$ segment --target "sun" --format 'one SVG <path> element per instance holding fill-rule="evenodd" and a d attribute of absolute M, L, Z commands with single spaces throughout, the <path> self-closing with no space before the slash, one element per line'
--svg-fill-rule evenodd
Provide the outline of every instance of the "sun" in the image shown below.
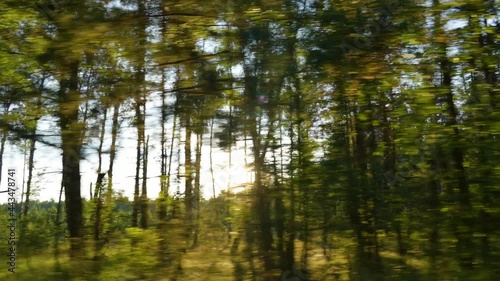
<path fill-rule="evenodd" d="M 232 151 L 231 162 L 229 165 L 229 153 L 225 152 L 218 152 L 213 154 L 213 177 L 211 168 L 206 169 L 202 176 L 202 180 L 204 187 L 205 196 L 208 198 L 219 194 L 223 191 L 240 192 L 245 190 L 245 186 L 253 181 L 253 170 L 249 167 L 247 163 L 251 163 L 251 159 L 245 155 L 243 150 Z"/>

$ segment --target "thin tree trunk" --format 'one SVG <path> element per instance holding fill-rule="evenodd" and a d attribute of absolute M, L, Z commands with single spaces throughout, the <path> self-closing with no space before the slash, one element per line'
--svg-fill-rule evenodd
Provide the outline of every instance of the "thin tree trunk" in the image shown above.
<path fill-rule="evenodd" d="M 212 116 L 211 120 L 210 131 L 210 149 L 209 156 L 210 166 L 210 170 L 212 185 L 213 198 L 216 198 L 215 182 L 213 166 L 213 131 L 215 116 Z"/>
<path fill-rule="evenodd" d="M 175 138 L 176 138 L 177 123 L 177 118 L 178 120 L 177 113 L 177 100 L 174 106 L 174 110 L 173 123 L 171 139 L 169 157 L 168 157 L 167 178 L 168 178 L 167 183 L 166 189 L 167 195 L 170 188 L 171 180 L 170 182 L 171 175 L 171 171 L 173 155 Z M 177 138 L 178 136 L 180 139 L 180 134 L 177 134 Z M 179 144 L 179 148 L 180 150 L 180 146 Z"/>
<path fill-rule="evenodd" d="M 99 173 L 97 177 L 96 184 L 96 189 L 98 193 L 94 195 L 94 201 L 96 205 L 93 234 L 94 244 L 94 259 L 98 259 L 100 255 L 101 247 L 100 235 L 102 230 L 101 228 L 102 222 L 101 224 L 102 208 L 102 182 L 106 173 Z M 97 265 L 97 269 L 99 269 L 98 263 Z"/>
<path fill-rule="evenodd" d="M 107 107 L 104 111 L 101 125 L 101 129 L 100 133 L 98 151 L 98 173 L 100 173 L 102 168 L 102 151 L 104 140 L 105 134 L 105 130 L 107 118 Z"/>
<path fill-rule="evenodd" d="M 33 176 L 34 162 L 34 158 L 36 147 L 36 141 L 34 137 L 30 139 L 30 145 L 28 161 L 28 174 L 26 190 L 25 196 L 25 200 L 23 204 L 23 213 L 22 211 L 23 216 L 26 216 L 28 212 L 29 208 L 31 191 L 31 188 Z M 36 127 L 33 133 L 33 134 L 33 136 L 36 132 Z"/>
<path fill-rule="evenodd" d="M 282 189 L 281 179 L 279 175 L 277 164 L 276 149 L 277 142 L 274 139 L 272 152 L 273 158 L 273 165 L 272 163 L 273 171 L 273 187 L 275 191 L 274 201 L 275 225 L 278 239 L 276 247 L 280 258 L 280 265 L 283 271 L 287 270 L 285 263 L 285 253 L 284 249 L 285 241 L 284 237 L 285 231 L 285 224 L 286 212 L 284 204 L 282 197 L 279 193 Z"/>
<path fill-rule="evenodd" d="M 136 170 L 134 192 L 134 204 L 132 212 L 132 227 L 137 227 L 139 224 L 139 213 L 141 212 L 140 183 L 140 178 L 141 158 L 144 152 L 141 152 L 141 146 L 143 145 L 145 136 L 145 110 L 143 113 L 143 108 L 145 108 L 146 101 L 145 96 L 145 70 L 144 66 L 146 53 L 145 45 L 147 41 L 146 34 L 146 26 L 147 24 L 145 0 L 137 0 L 137 36 L 138 42 L 137 55 L 138 53 L 135 77 L 137 85 L 137 90 L 135 94 L 135 103 L 137 134 Z"/>
<path fill-rule="evenodd" d="M 232 167 L 232 138 L 233 124 L 232 109 L 232 105 L 230 102 L 229 109 L 229 145 L 228 150 L 229 148 L 228 159 L 228 175 L 227 190 L 229 193 L 231 186 L 231 180 L 232 171 L 231 173 Z"/>
<path fill-rule="evenodd" d="M 254 160 L 255 177 L 254 188 L 256 195 L 254 206 L 259 223 L 260 251 L 264 265 L 266 281 L 271 277 L 271 272 L 273 268 L 272 251 L 273 239 L 271 229 L 271 223 L 269 205 L 269 200 L 266 188 L 263 183 L 263 179 L 262 172 L 264 168 L 264 159 L 266 152 L 266 147 L 261 145 L 260 124 L 261 120 L 257 118 L 257 114 L 256 110 L 257 86 L 258 78 L 249 76 L 246 80 L 246 88 L 247 94 L 250 100 L 247 108 L 249 121 L 247 125 L 250 132 L 253 144 L 252 148 Z M 273 128 L 268 128 L 270 134 L 273 130 Z"/>
<path fill-rule="evenodd" d="M 162 69 L 161 72 L 162 73 L 161 84 L 162 89 L 161 94 L 162 103 L 161 108 L 161 137 L 160 141 L 161 145 L 161 164 L 160 171 L 161 169 L 160 182 L 160 193 L 158 203 L 159 206 L 158 211 L 158 215 L 160 223 L 163 223 L 166 219 L 166 210 L 167 208 L 166 203 L 168 195 L 167 186 L 167 181 L 169 180 L 167 177 L 167 161 L 166 138 L 166 131 L 165 127 L 167 120 L 167 115 L 166 108 L 167 110 L 166 97 L 166 80 L 165 69 Z M 165 19 L 162 19 L 162 31 L 165 32 Z"/>
<path fill-rule="evenodd" d="M 146 229 L 148 226 L 148 206 L 147 185 L 147 170 L 148 160 L 149 140 L 149 136 L 147 136 L 146 141 L 143 148 L 144 153 L 143 162 L 143 177 L 142 181 L 141 200 L 141 228 Z"/>
<path fill-rule="evenodd" d="M 21 211 L 24 207 L 24 199 L 26 180 L 26 173 L 27 153 L 26 149 L 25 148 L 23 155 L 23 171 L 22 178 L 23 178 L 21 194 L 20 205 Z M 19 216 L 21 219 L 22 213 L 20 211 Z M 26 147 L 27 140 L 26 141 L 25 139 L 24 144 Z"/>
<path fill-rule="evenodd" d="M 201 186 L 200 187 L 201 165 L 201 152 L 203 139 L 203 135 L 202 131 L 197 133 L 197 139 L 195 161 L 195 168 L 196 172 L 194 182 L 194 207 L 195 215 L 194 230 L 193 247 L 196 247 L 198 243 L 199 224 L 200 214 Z"/>
<path fill-rule="evenodd" d="M 59 256 L 60 258 L 60 249 L 59 242 L 61 238 L 62 235 L 63 237 L 64 230 L 61 230 L 61 212 L 62 198 L 62 194 L 64 190 L 64 184 L 62 180 L 61 181 L 60 186 L 60 190 L 58 200 L 56 213 L 55 224 L 55 232 L 56 232 L 54 236 L 54 251 L 55 267 L 55 271 L 58 272 L 61 270 L 60 261 Z"/>
<path fill-rule="evenodd" d="M 296 187 L 295 164 L 293 158 L 292 158 L 289 165 L 290 185 L 289 193 L 290 203 L 290 214 L 288 219 L 287 236 L 285 258 L 285 269 L 290 270 L 294 267 L 295 261 L 295 242 L 296 238 L 295 211 L 296 207 L 295 192 Z M 289 130 L 290 138 L 290 155 L 292 155 L 295 148 L 295 134 L 294 129 L 293 122 L 291 122 Z M 289 112 L 292 114 L 293 111 Z"/>
<path fill-rule="evenodd" d="M 132 215 L 132 227 L 137 227 L 139 222 L 140 200 L 140 180 L 141 158 L 141 147 L 143 140 L 143 134 L 141 126 L 142 122 L 142 114 L 141 110 L 140 101 L 136 99 L 136 103 L 135 108 L 136 106 L 137 130 L 136 156 L 135 186 L 134 184 L 134 197 Z"/>
<path fill-rule="evenodd" d="M 160 270 L 166 267 L 170 258 L 167 245 L 168 241 L 167 226 L 167 203 L 170 180 L 170 162 L 168 165 L 168 174 L 167 171 L 167 161 L 171 160 L 173 147 L 171 147 L 170 154 L 170 159 L 167 154 L 166 135 L 167 111 L 167 93 L 166 89 L 167 83 L 166 71 L 163 67 L 161 70 L 161 97 L 162 101 L 161 110 L 161 159 L 160 193 L 158 203 L 158 218 L 159 220 L 157 229 L 158 233 L 158 265 Z M 164 5 L 165 7 L 165 1 L 161 0 L 162 7 L 161 12 L 163 15 L 160 25 L 161 33 L 165 35 L 166 29 L 166 20 Z M 174 138 L 175 128 L 175 115 L 174 118 L 174 124 L 172 130 L 172 143 Z M 166 38 L 162 36 L 162 43 L 166 44 Z"/>
<path fill-rule="evenodd" d="M 108 173 L 108 180 L 105 200 L 106 204 L 107 213 L 107 217 L 105 218 L 109 224 L 113 224 L 112 206 L 113 208 L 113 172 L 117 149 L 116 146 L 117 139 L 119 127 L 119 118 L 120 104 L 118 103 L 114 105 L 112 121 L 111 135 L 112 135 L 110 147 L 110 155 Z M 104 243 L 108 243 L 111 229 L 109 228 L 105 230 L 104 239 L 105 239 Z"/>
<path fill-rule="evenodd" d="M 105 110 L 104 114 L 103 119 L 101 122 L 101 128 L 99 140 L 99 145 L 97 150 L 98 156 L 98 164 L 97 173 L 100 174 L 102 170 L 102 151 L 105 133 L 105 125 L 107 118 L 107 110 Z M 97 182 L 96 184 L 93 196 L 95 198 L 93 199 L 99 198 L 101 193 L 100 186 L 97 185 Z M 91 194 L 91 198 L 92 200 L 92 196 Z M 96 207 L 97 209 L 97 204 Z"/>
<path fill-rule="evenodd" d="M 299 176 L 298 182 L 299 184 L 299 190 L 302 196 L 301 202 L 303 213 L 303 246 L 301 258 L 301 264 L 302 268 L 307 268 L 309 245 L 309 221 L 308 223 L 309 216 L 308 207 L 309 194 L 308 181 L 306 171 L 308 167 L 308 161 L 305 150 L 305 144 L 308 137 L 306 131 L 303 130 L 304 122 L 302 106 L 302 98 L 300 81 L 296 76 L 296 65 L 294 64 L 292 68 L 294 76 L 294 84 L 296 93 L 293 98 L 293 105 L 296 116 L 297 128 L 297 153 L 298 151 L 297 164 Z M 292 120 L 292 125 L 296 121 Z M 292 56 L 294 56 L 294 52 L 292 52 Z"/>
<path fill-rule="evenodd" d="M 95 185 L 94 199 L 95 205 L 95 215 L 93 235 L 94 241 L 94 258 L 98 258 L 100 254 L 101 247 L 100 242 L 101 225 L 102 201 L 102 183 L 105 173 L 102 173 L 102 150 L 104 141 L 105 133 L 105 129 L 107 118 L 107 109 L 105 109 L 101 125 L 101 130 L 99 139 L 98 154 L 98 167 L 97 171 L 98 175 Z"/>
<path fill-rule="evenodd" d="M 185 157 L 185 201 L 186 217 L 186 221 L 189 227 L 188 235 L 191 236 L 190 234 L 192 229 L 192 225 L 193 197 L 192 173 L 191 150 L 191 136 L 192 134 L 191 121 L 189 116 L 187 116 L 185 122 L 185 151 L 184 149 Z"/>
<path fill-rule="evenodd" d="M 110 160 L 108 174 L 108 188 L 112 190 L 112 185 L 113 173 L 114 163 L 116 156 L 116 145 L 119 126 L 118 117 L 119 119 L 120 104 L 116 103 L 114 106 L 112 125 L 112 137 L 110 149 Z"/>

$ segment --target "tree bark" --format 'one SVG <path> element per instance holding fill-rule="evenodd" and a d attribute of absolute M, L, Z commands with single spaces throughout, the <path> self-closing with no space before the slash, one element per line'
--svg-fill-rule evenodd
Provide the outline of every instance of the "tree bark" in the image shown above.
<path fill-rule="evenodd" d="M 62 171 L 65 190 L 65 205 L 68 231 L 71 242 L 70 254 L 73 258 L 82 255 L 84 234 L 83 223 L 83 210 L 81 194 L 81 178 L 80 171 L 81 149 L 83 134 L 83 127 L 79 120 L 79 106 L 80 94 L 78 86 L 79 61 L 73 61 L 68 65 L 69 69 L 69 78 L 61 80 L 61 85 L 59 94 L 61 98 L 58 114 L 61 131 L 63 164 Z"/>
<path fill-rule="evenodd" d="M 147 136 L 146 141 L 143 147 L 144 154 L 143 157 L 143 176 L 142 180 L 141 201 L 141 221 L 140 219 L 141 228 L 146 229 L 148 226 L 148 221 L 149 217 L 148 210 L 148 206 L 147 185 L 147 174 L 148 156 L 149 136 Z"/>
<path fill-rule="evenodd" d="M 26 188 L 25 199 L 23 203 L 23 208 L 22 215 L 25 216 L 27 215 L 29 209 L 31 190 L 32 181 L 33 177 L 34 163 L 34 158 L 36 146 L 36 141 L 34 137 L 30 139 L 30 144 L 28 162 L 28 176 Z M 36 132 L 36 128 L 34 129 L 33 136 Z"/>
<path fill-rule="evenodd" d="M 192 133 L 191 122 L 189 115 L 185 119 L 185 145 L 184 149 L 185 157 L 185 200 L 186 218 L 186 222 L 189 226 L 188 229 L 189 229 L 188 233 L 189 237 L 192 229 L 192 225 L 193 197 L 192 168 L 191 149 L 191 137 Z"/>
<path fill-rule="evenodd" d="M 134 197 L 132 215 L 132 227 L 137 227 L 139 222 L 140 202 L 140 180 L 141 158 L 142 153 L 141 148 L 143 141 L 143 134 L 144 136 L 143 130 L 142 123 L 143 125 L 142 117 L 140 97 L 137 98 L 135 103 L 136 111 L 137 125 L 136 123 L 137 129 L 136 158 L 135 182 L 134 189 Z"/>
<path fill-rule="evenodd" d="M 200 213 L 201 191 L 200 179 L 201 173 L 201 153 L 203 138 L 203 133 L 198 131 L 197 136 L 196 152 L 195 159 L 195 172 L 193 201 L 195 214 L 194 229 L 193 247 L 196 247 L 198 243 L 199 225 Z"/>

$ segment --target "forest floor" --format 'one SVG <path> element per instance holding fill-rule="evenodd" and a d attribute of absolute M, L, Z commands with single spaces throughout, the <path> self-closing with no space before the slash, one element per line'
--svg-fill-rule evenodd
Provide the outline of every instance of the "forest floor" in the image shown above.
<path fill-rule="evenodd" d="M 218 244 L 214 242 L 201 245 L 193 249 L 187 249 L 177 256 L 180 257 L 181 271 L 176 268 L 164 269 L 158 266 L 157 259 L 157 252 L 152 250 L 151 241 L 143 241 L 133 247 L 125 240 L 115 242 L 107 248 L 104 259 L 96 261 L 89 257 L 76 264 L 71 263 L 67 254 L 67 249 L 62 248 L 58 264 L 53 253 L 48 251 L 35 252 L 28 256 L 19 255 L 16 266 L 16 273 L 10 273 L 6 270 L 0 274 L 0 280 L 38 281 L 75 280 L 107 280 L 153 280 L 157 281 L 178 280 L 223 281 L 238 280 L 259 280 L 258 276 L 262 276 L 261 262 L 256 252 L 250 253 L 244 251 L 245 245 L 240 245 L 237 255 L 231 255 L 231 247 Z M 318 242 L 310 242 L 307 254 L 307 269 L 309 273 L 309 280 L 334 280 L 338 281 L 351 280 L 355 271 L 353 263 L 353 242 L 347 239 L 335 238 L 331 244 L 325 247 Z M 381 251 L 380 254 L 385 270 L 383 274 L 388 276 L 383 280 L 419 280 L 414 273 L 425 269 L 427 265 L 424 261 L 411 258 L 401 259 L 398 254 L 392 251 Z M 273 276 L 273 280 L 303 280 L 287 273 L 276 271 Z M 296 252 L 297 266 L 301 264 L 300 260 L 304 257 L 303 242 L 296 242 Z M 363 277 L 358 275 L 355 279 L 362 280 L 376 280 L 375 275 L 368 274 Z M 406 276 L 405 279 L 395 279 L 390 276 Z M 252 274 L 258 278 L 253 279 Z"/>

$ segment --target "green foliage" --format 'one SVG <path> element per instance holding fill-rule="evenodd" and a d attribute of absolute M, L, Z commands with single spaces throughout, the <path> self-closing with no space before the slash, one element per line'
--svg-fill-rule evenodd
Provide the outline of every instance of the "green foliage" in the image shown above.
<path fill-rule="evenodd" d="M 134 1 L 92 1 L 41 3 L 34 1 L 3 1 L 0 5 L 0 103 L 4 104 L 0 123 L 4 143 L 9 135 L 16 144 L 21 137 L 47 143 L 48 138 L 29 136 L 38 130 L 40 118 L 57 116 L 65 164 L 66 194 L 80 199 L 79 170 L 80 161 L 101 133 L 109 106 L 121 105 L 119 121 L 127 120 L 140 131 L 155 126 L 149 122 L 162 111 L 162 123 L 162 175 L 139 174 L 157 162 L 154 154 L 145 168 L 138 154 L 137 181 L 144 177 L 157 177 L 163 189 L 179 187 L 189 179 L 194 190 L 173 196 L 164 190 L 156 201 L 148 199 L 149 228 L 133 228 L 130 216 L 134 203 L 105 183 L 101 200 L 83 200 L 83 223 L 77 220 L 81 211 L 69 204 L 62 225 L 55 225 L 56 204 L 32 201 L 29 214 L 20 221 L 20 254 L 31 270 L 20 267 L 19 280 L 50 280 L 54 278 L 138 280 L 244 280 L 248 279 L 279 280 L 280 274 L 297 267 L 308 268 L 313 280 L 492 280 L 498 275 L 500 211 L 498 205 L 500 176 L 498 89 L 498 3 L 494 1 L 322 1 Z M 204 138 L 209 128 L 221 150 L 230 153 L 245 147 L 246 160 L 254 171 L 253 182 L 241 193 L 224 192 L 211 199 L 192 197 L 208 185 L 200 180 L 205 166 L 205 152 L 200 164 L 188 158 L 196 144 L 185 142 L 188 132 Z M 89 246 L 96 225 L 98 206 L 102 206 L 98 228 L 102 244 L 102 256 L 94 257 L 88 247 L 82 250 L 81 272 L 61 264 L 55 274 L 45 270 L 36 276 L 29 271 L 66 261 L 66 255 L 42 260 L 70 244 L 61 233 L 63 225 L 75 236 L 70 221 L 83 224 L 83 244 Z M 71 243 L 71 262 L 77 262 L 75 244 Z M 166 217 L 158 220 L 159 207 L 165 207 Z M 157 110 L 157 92 L 162 94 L 161 110 Z M 151 140 L 151 151 L 157 146 L 156 134 Z M 128 138 L 113 131 L 113 137 Z"/>

